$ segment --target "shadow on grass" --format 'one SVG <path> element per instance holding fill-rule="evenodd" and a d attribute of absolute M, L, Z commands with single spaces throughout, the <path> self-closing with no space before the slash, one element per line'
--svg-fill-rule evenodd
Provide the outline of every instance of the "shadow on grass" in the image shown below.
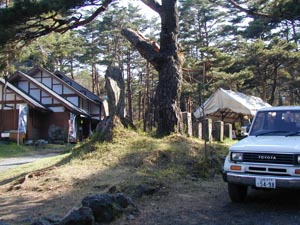
<path fill-rule="evenodd" d="M 163 139 L 157 139 L 144 137 L 140 138 L 136 138 L 126 137 L 116 141 L 116 143 L 103 143 L 101 144 L 94 140 L 84 143 L 80 146 L 74 148 L 69 155 L 54 165 L 43 170 L 47 171 L 55 167 L 57 168 L 68 165 L 73 161 L 81 162 L 81 166 L 74 167 L 69 176 L 74 176 L 73 180 L 67 182 L 57 174 L 57 177 L 41 177 L 37 186 L 30 187 L 26 190 L 22 189 L 0 194 L 0 218 L 4 221 L 12 225 L 17 224 L 30 224 L 34 219 L 51 214 L 55 214 L 61 216 L 65 215 L 71 208 L 80 206 L 82 199 L 89 194 L 93 193 L 114 192 L 125 192 L 126 194 L 133 195 L 135 187 L 142 184 L 149 184 L 159 188 L 166 187 L 171 189 L 171 185 L 186 179 L 197 182 L 204 178 L 208 178 L 219 173 L 226 150 L 222 144 L 217 144 L 209 145 L 205 155 L 204 152 L 203 143 L 191 140 L 181 136 L 176 135 Z M 27 174 L 22 174 L 16 178 L 0 182 L 1 185 L 23 178 Z M 88 176 L 79 176 L 83 169 L 93 169 Z M 92 165 L 91 160 L 98 160 L 99 164 L 105 164 L 105 167 L 98 167 L 97 163 Z M 172 220 L 172 215 L 170 215 L 170 224 L 177 222 Z M 180 224 L 189 224 L 187 220 Z M 200 198 L 198 204 L 202 204 Z M 224 203 L 218 207 L 224 207 Z M 212 196 L 213 202 L 216 198 Z M 126 149 L 122 148 L 126 145 Z"/>
<path fill-rule="evenodd" d="M 219 172 L 222 159 L 227 152 L 222 144 L 210 144 L 204 155 L 203 143 L 187 139 L 180 136 L 173 136 L 166 139 L 151 139 L 145 138 L 128 140 L 124 139 L 114 144 L 108 143 L 86 142 L 79 147 L 73 149 L 71 154 L 57 163 L 55 167 L 63 166 L 75 160 L 82 161 L 82 165 L 77 167 L 77 171 L 70 171 L 70 175 L 79 174 L 70 182 L 66 183 L 61 177 L 43 177 L 38 187 L 33 187 L 29 190 L 13 190 L 15 191 L 0 194 L 0 219 L 12 225 L 23 224 L 30 224 L 34 219 L 51 214 L 64 216 L 71 208 L 81 206 L 81 201 L 87 194 L 112 191 L 117 192 L 122 191 L 132 194 L 133 187 L 143 184 L 148 184 L 166 187 L 168 192 L 172 190 L 172 185 L 176 186 L 176 182 L 182 182 L 182 196 L 190 192 L 194 195 L 193 204 L 198 204 L 201 209 L 197 211 L 197 206 L 192 213 L 193 218 L 191 218 L 190 202 L 185 203 L 178 195 L 170 204 L 170 210 L 164 208 L 164 214 L 159 214 L 156 209 L 160 205 L 152 204 L 146 204 L 148 218 L 140 221 L 146 224 L 161 224 L 162 218 L 170 224 L 188 224 L 192 220 L 207 222 L 216 221 L 216 224 L 239 224 L 238 220 L 232 222 L 232 218 L 262 217 L 265 224 L 284 218 L 288 224 L 294 224 L 299 219 L 300 201 L 300 196 L 290 193 L 270 194 L 262 199 L 259 193 L 250 196 L 248 204 L 231 204 L 224 189 L 219 189 L 220 182 L 202 187 L 197 182 L 202 183 L 202 178 L 207 178 Z M 92 158 L 106 163 L 106 167 L 100 169 L 96 166 L 89 176 L 81 177 L 80 170 L 84 168 L 93 168 L 87 166 Z M 183 201 L 178 203 L 182 207 L 177 209 L 181 213 L 179 222 L 177 210 L 171 205 L 176 201 Z M 187 179 L 196 182 L 197 189 L 189 190 Z M 115 153 L 113 160 L 109 163 L 108 155 Z M 169 200 L 167 196 L 160 197 L 165 204 Z M 122 149 L 122 145 L 128 145 L 127 150 Z M 138 217 L 134 224 L 141 224 Z M 211 206 L 204 209 L 202 205 Z M 151 201 L 160 201 L 153 198 Z M 55 185 L 49 181 L 55 181 Z M 141 204 L 145 204 L 144 199 Z M 280 211 L 285 213 L 275 213 Z M 207 194 L 203 196 L 202 192 Z"/>
<path fill-rule="evenodd" d="M 224 145 L 218 144 L 208 145 L 207 149 L 204 149 L 203 143 L 195 142 L 185 137 L 178 135 L 174 135 L 166 139 L 148 138 L 142 139 L 137 138 L 127 144 L 129 151 L 124 155 L 121 151 L 122 159 L 115 164 L 111 165 L 112 167 L 119 166 L 134 168 L 139 172 L 158 178 L 162 178 L 167 175 L 170 177 L 184 176 L 189 175 L 198 178 L 208 178 L 221 171 L 223 160 L 225 154 Z M 60 167 L 69 163 L 73 160 L 87 160 L 90 158 L 101 158 L 103 154 L 109 151 L 115 151 L 113 143 L 99 143 L 96 136 L 91 139 L 86 141 L 70 150 L 70 146 L 64 148 L 66 149 L 60 152 L 63 154 L 67 152 L 67 156 L 62 158 L 60 161 L 50 166 L 37 170 L 40 171 L 46 171 L 55 167 Z M 2 180 L 0 183 L 2 185 L 24 178 L 29 173 L 33 173 L 38 171 L 33 171 L 29 172 L 25 172 L 11 178 Z"/>

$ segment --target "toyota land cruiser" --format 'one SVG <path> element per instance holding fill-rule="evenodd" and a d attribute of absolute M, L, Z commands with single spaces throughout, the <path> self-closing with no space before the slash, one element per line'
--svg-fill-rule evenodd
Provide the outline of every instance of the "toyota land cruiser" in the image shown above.
<path fill-rule="evenodd" d="M 283 106 L 281 107 L 273 107 L 262 109 L 257 112 L 249 131 L 249 135 L 245 138 L 230 147 L 229 152 L 225 160 L 223 172 L 223 178 L 228 184 L 228 190 L 231 200 L 235 202 L 242 202 L 246 200 L 248 187 L 268 189 L 285 188 L 300 188 L 300 106 Z"/>

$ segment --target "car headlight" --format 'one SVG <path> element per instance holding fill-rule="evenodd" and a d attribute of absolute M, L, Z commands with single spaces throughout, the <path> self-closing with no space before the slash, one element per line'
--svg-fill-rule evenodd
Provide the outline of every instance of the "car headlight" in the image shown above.
<path fill-rule="evenodd" d="M 232 152 L 231 155 L 231 161 L 243 161 L 243 153 L 236 152 Z M 300 157 L 298 157 L 298 160 L 300 160 Z"/>
<path fill-rule="evenodd" d="M 297 155 L 297 163 L 300 164 L 300 155 Z"/>

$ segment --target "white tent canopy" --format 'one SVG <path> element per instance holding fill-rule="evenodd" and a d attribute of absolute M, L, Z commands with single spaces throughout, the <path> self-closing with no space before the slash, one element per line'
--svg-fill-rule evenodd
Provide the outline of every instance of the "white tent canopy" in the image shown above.
<path fill-rule="evenodd" d="M 257 110 L 261 108 L 270 107 L 271 105 L 263 101 L 261 98 L 253 96 L 246 95 L 242 93 L 229 90 L 225 90 L 220 88 L 203 103 L 205 104 L 201 106 L 192 114 L 197 118 L 203 117 L 203 111 L 204 109 L 204 114 L 208 116 L 211 115 L 217 117 L 221 117 L 219 116 L 225 117 L 225 114 L 239 114 L 253 116 L 256 114 Z"/>

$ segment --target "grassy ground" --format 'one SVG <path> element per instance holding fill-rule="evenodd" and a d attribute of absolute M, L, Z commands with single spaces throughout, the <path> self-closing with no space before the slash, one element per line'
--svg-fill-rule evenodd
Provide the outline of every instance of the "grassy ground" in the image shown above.
<path fill-rule="evenodd" d="M 28 173 L 38 170 L 53 166 L 62 161 L 62 160 L 70 155 L 71 146 L 67 145 L 58 145 L 48 144 L 35 147 L 33 146 L 18 145 L 13 142 L 6 144 L 0 144 L 0 161 L 10 158 L 19 157 L 24 157 L 38 155 L 42 155 L 50 153 L 54 153 L 58 155 L 48 158 L 40 159 L 34 162 L 22 165 L 6 170 L 5 173 L 0 173 L 0 185 L 4 183 L 22 175 Z"/>
<path fill-rule="evenodd" d="M 28 146 L 18 145 L 15 143 L 11 143 L 7 144 L 1 144 L 0 147 L 0 159 L 7 158 L 9 158 L 24 155 L 29 153 L 35 150 L 34 149 L 34 148 Z"/>
<path fill-rule="evenodd" d="M 134 169 L 134 174 L 143 178 L 160 180 L 173 179 L 180 177 L 190 176 L 199 177 L 210 177 L 216 173 L 220 172 L 223 165 L 223 159 L 227 153 L 228 147 L 234 142 L 227 140 L 221 143 L 219 142 L 205 144 L 203 140 L 174 134 L 164 138 L 158 139 L 145 134 L 137 134 L 137 132 L 120 129 L 115 132 L 114 141 L 110 143 L 106 142 L 102 143 L 97 142 L 95 138 L 78 147 L 73 149 L 69 159 L 73 163 L 78 164 L 82 163 L 86 164 L 101 164 L 107 167 L 111 167 L 126 166 Z M 136 176 L 133 177 L 136 181 Z"/>
<path fill-rule="evenodd" d="M 204 141 L 175 134 L 167 137 L 158 139 L 145 134 L 123 129 L 117 129 L 114 134 L 114 138 L 112 142 L 99 143 L 96 136 L 70 149 L 63 149 L 64 153 L 52 158 L 40 160 L 9 170 L 10 176 L 0 175 L 0 194 L 8 207 L 0 210 L 0 218 L 14 224 L 27 224 L 19 222 L 29 215 L 32 219 L 41 215 L 56 214 L 65 214 L 74 206 L 79 206 L 81 199 L 91 193 L 102 193 L 110 191 L 122 192 L 134 198 L 138 185 L 148 185 L 157 188 L 163 192 L 169 192 L 180 184 L 187 190 L 201 184 L 203 180 L 207 180 L 216 175 L 220 175 L 224 157 L 227 153 L 228 146 L 234 142 L 209 143 L 205 145 Z M 16 196 L 22 196 L 21 200 Z M 26 154 L 30 151 L 24 150 Z"/>
<path fill-rule="evenodd" d="M 70 150 L 71 146 L 65 145 L 61 145 L 47 144 L 39 146 L 32 146 L 18 145 L 14 142 L 9 142 L 11 143 L 6 143 L 0 144 L 0 160 L 2 159 L 16 157 L 29 155 L 36 154 L 41 154 L 50 152 L 61 151 L 66 151 Z"/>
<path fill-rule="evenodd" d="M 182 176 L 209 177 L 220 171 L 223 163 L 223 159 L 227 152 L 228 146 L 234 142 L 227 140 L 223 142 L 208 143 L 205 145 L 204 141 L 197 139 L 174 134 L 165 138 L 157 139 L 145 134 L 139 134 L 133 131 L 120 129 L 115 132 L 114 142 L 109 142 L 99 143 L 96 136 L 85 141 L 85 142 L 73 147 L 66 145 L 46 145 L 39 147 L 26 146 L 13 143 L 6 145 L 0 145 L 0 160 L 6 158 L 57 151 L 64 153 L 57 156 L 46 159 L 39 160 L 10 170 L 7 173 L 0 175 L 0 181 L 9 178 L 28 172 L 48 167 L 54 166 L 70 165 L 74 166 L 84 164 L 92 165 L 96 164 L 100 164 L 107 167 L 115 167 L 124 165 L 135 168 L 135 174 L 141 177 L 150 177 L 157 180 L 169 178 L 175 179 Z"/>

